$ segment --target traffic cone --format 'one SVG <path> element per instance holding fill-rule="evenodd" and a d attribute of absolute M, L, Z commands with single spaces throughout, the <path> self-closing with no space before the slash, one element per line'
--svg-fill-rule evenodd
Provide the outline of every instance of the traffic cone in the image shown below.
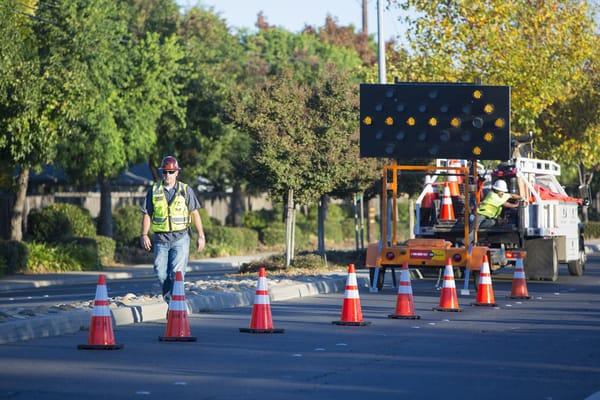
<path fill-rule="evenodd" d="M 449 188 L 448 183 L 445 183 L 444 188 L 439 221 L 452 221 L 456 220 L 453 206 Z"/>
<path fill-rule="evenodd" d="M 357 326 L 363 326 L 370 325 L 370 322 L 363 321 L 363 317 L 361 307 L 359 293 L 356 276 L 355 268 L 354 264 L 348 264 L 348 275 L 345 290 L 345 296 L 342 308 L 341 320 L 337 321 L 332 321 L 332 324 L 338 325 Z"/>
<path fill-rule="evenodd" d="M 430 225 L 434 219 L 436 194 L 432 185 L 430 176 L 428 174 L 425 178 L 425 183 L 424 194 L 420 206 L 420 220 L 422 225 Z"/>
<path fill-rule="evenodd" d="M 448 258 L 446 264 L 444 272 L 444 279 L 442 288 L 441 293 L 439 306 L 432 309 L 435 311 L 456 312 L 460 312 L 463 310 L 459 308 L 454 277 L 452 262 L 450 258 Z"/>
<path fill-rule="evenodd" d="M 473 305 L 478 306 L 496 306 L 495 301 L 489 264 L 488 260 L 487 255 L 484 255 L 483 261 L 480 272 L 477 290 L 476 301 Z"/>
<path fill-rule="evenodd" d="M 176 342 L 192 342 L 198 339 L 195 337 L 191 336 L 190 326 L 188 316 L 188 312 L 185 297 L 183 277 L 183 273 L 177 270 L 171 299 L 169 303 L 167 318 L 167 325 L 165 331 L 164 336 L 159 336 L 159 341 Z"/>
<path fill-rule="evenodd" d="M 402 264 L 400 281 L 398 286 L 398 290 L 395 314 L 388 315 L 388 318 L 399 319 L 420 319 L 420 316 L 416 315 L 414 305 L 412 288 L 410 278 L 410 274 L 407 261 Z"/>
<path fill-rule="evenodd" d="M 107 294 L 106 279 L 104 275 L 100 275 L 98 280 L 93 310 L 89 327 L 88 343 L 77 345 L 78 349 L 99 350 L 112 350 L 121 349 L 125 346 L 121 344 L 115 344 L 115 339 L 112 324 L 112 319 Z"/>
<path fill-rule="evenodd" d="M 529 296 L 523 264 L 523 258 L 517 258 L 513 277 L 511 294 L 509 297 L 513 299 L 530 299 L 531 297 Z"/>
<path fill-rule="evenodd" d="M 249 328 L 239 328 L 240 332 L 249 333 L 284 333 L 284 329 L 275 329 L 272 320 L 266 275 L 266 271 L 264 267 L 259 267 L 259 275 Z"/>

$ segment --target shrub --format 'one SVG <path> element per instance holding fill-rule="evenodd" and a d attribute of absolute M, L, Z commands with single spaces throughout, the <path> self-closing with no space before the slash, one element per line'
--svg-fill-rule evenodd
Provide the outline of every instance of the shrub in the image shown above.
<path fill-rule="evenodd" d="M 254 250 L 258 245 L 258 233 L 248 228 L 213 226 L 206 233 L 208 243 L 212 245 L 225 245 L 235 250 Z"/>
<path fill-rule="evenodd" d="M 27 245 L 25 243 L 16 241 L 6 241 L 0 240 L 0 275 L 5 274 L 10 274 L 23 272 L 27 269 L 28 251 Z"/>
<path fill-rule="evenodd" d="M 305 255 L 299 255 L 295 257 L 292 261 L 290 265 L 294 268 L 313 269 L 317 269 L 325 267 L 325 263 L 322 257 L 318 255 L 314 254 L 307 254 Z"/>
<path fill-rule="evenodd" d="M 74 271 L 92 270 L 98 267 L 97 255 L 92 246 L 87 246 L 75 243 L 50 244 L 46 243 L 28 243 L 29 250 L 28 265 L 27 270 L 31 272 L 51 272 Z"/>
<path fill-rule="evenodd" d="M 94 224 L 90 214 L 87 210 L 75 205 L 62 203 L 55 203 L 42 209 L 33 210 L 29 213 L 28 220 L 28 232 L 29 236 L 33 241 L 50 243 L 60 241 L 74 236 L 87 237 L 95 236 L 96 233 Z"/>
<path fill-rule="evenodd" d="M 591 221 L 586 224 L 585 225 L 584 232 L 584 236 L 586 239 L 599 238 L 600 238 L 600 222 L 596 221 Z"/>
<path fill-rule="evenodd" d="M 270 246 L 285 245 L 285 227 L 283 223 L 275 223 L 261 230 L 261 240 L 265 245 Z"/>
<path fill-rule="evenodd" d="M 268 210 L 262 209 L 255 211 L 248 211 L 243 214 L 242 220 L 242 224 L 244 227 L 260 231 L 268 226 L 272 222 L 274 221 L 274 214 L 273 210 Z"/>
<path fill-rule="evenodd" d="M 198 210 L 201 218 L 202 223 L 204 228 L 210 228 L 214 226 L 221 226 L 221 221 L 216 218 L 210 217 L 207 212 L 204 208 L 201 208 Z"/>
<path fill-rule="evenodd" d="M 114 238 L 118 247 L 138 245 L 141 227 L 141 220 L 142 216 L 140 207 L 132 205 L 129 205 L 118 208 L 113 214 L 114 230 Z"/>
<path fill-rule="evenodd" d="M 112 238 L 105 236 L 98 235 L 94 238 L 96 242 L 97 248 L 97 255 L 101 265 L 106 266 L 114 263 L 115 259 L 116 243 Z"/>

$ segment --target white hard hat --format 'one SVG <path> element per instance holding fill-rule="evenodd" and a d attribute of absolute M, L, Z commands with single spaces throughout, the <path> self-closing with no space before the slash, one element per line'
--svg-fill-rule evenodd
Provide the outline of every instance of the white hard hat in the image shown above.
<path fill-rule="evenodd" d="M 503 180 L 498 180 L 493 184 L 492 189 L 495 190 L 503 192 L 508 192 L 508 188 L 506 182 Z"/>

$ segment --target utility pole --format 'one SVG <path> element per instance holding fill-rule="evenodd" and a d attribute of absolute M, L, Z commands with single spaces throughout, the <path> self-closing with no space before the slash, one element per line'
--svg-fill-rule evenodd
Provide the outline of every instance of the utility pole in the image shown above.
<path fill-rule="evenodd" d="M 362 0 L 362 33 L 366 35 L 368 35 L 368 0 Z"/>
<path fill-rule="evenodd" d="M 377 10 L 378 32 L 378 59 L 379 83 L 386 84 L 386 72 L 385 49 L 385 44 L 383 26 L 383 0 L 377 0 Z"/>

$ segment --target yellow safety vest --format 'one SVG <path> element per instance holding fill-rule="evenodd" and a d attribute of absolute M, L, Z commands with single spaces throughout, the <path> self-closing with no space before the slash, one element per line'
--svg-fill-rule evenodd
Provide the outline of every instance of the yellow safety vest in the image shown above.
<path fill-rule="evenodd" d="M 186 203 L 185 196 L 187 189 L 187 185 L 177 181 L 175 193 L 170 205 L 168 203 L 164 191 L 164 187 L 162 183 L 154 184 L 152 190 L 152 202 L 153 206 L 152 221 L 151 227 L 153 232 L 157 233 L 162 232 L 172 232 L 187 229 L 190 223 L 190 214 Z"/>
<path fill-rule="evenodd" d="M 488 193 L 484 199 L 480 204 L 477 211 L 479 215 L 484 216 L 488 218 L 496 218 L 501 214 L 503 204 L 511 197 L 506 193 L 502 193 L 501 196 L 492 190 Z"/>

